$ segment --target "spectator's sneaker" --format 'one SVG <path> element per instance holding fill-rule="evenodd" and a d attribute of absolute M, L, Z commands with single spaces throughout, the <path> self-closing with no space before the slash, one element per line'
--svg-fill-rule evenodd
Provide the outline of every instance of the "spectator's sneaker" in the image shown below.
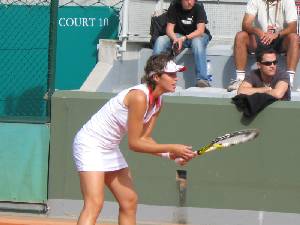
<path fill-rule="evenodd" d="M 242 80 L 232 80 L 227 88 L 227 91 L 230 92 L 238 89 L 242 82 Z"/>
<path fill-rule="evenodd" d="M 197 80 L 196 86 L 202 88 L 206 87 L 210 87 L 209 81 L 201 79 L 199 80 Z"/>

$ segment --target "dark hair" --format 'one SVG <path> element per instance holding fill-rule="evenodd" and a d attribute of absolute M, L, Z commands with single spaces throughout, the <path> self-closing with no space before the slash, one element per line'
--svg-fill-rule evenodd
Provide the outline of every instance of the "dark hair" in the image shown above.
<path fill-rule="evenodd" d="M 173 58 L 170 54 L 166 53 L 160 53 L 162 54 L 153 55 L 148 59 L 146 65 L 144 69 L 145 74 L 144 75 L 142 78 L 141 82 L 143 83 L 147 83 L 147 84 L 152 86 L 153 90 L 155 88 L 156 84 L 154 80 L 153 79 L 153 75 L 157 74 L 158 75 L 160 76 L 163 72 L 163 70 L 169 61 L 173 59 Z"/>
<path fill-rule="evenodd" d="M 256 60 L 257 62 L 261 62 L 264 55 L 265 54 L 273 54 L 277 55 L 277 52 L 272 48 L 264 48 L 260 49 L 257 49 L 255 56 L 256 54 Z"/>

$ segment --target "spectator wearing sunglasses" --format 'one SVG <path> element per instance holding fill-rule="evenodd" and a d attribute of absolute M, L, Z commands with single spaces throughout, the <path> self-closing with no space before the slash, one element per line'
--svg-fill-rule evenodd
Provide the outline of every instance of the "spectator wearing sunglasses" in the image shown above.
<path fill-rule="evenodd" d="M 277 66 L 278 61 L 277 60 L 277 55 L 275 50 L 270 48 L 271 49 L 263 49 L 256 53 L 257 69 L 250 71 L 242 82 L 238 89 L 237 93 L 242 94 L 251 95 L 255 93 L 266 93 L 271 95 L 277 99 L 282 100 L 290 100 L 290 82 L 288 73 L 284 71 L 280 71 Z"/>
<path fill-rule="evenodd" d="M 227 89 L 229 91 L 237 90 L 245 76 L 245 70 L 247 63 L 248 53 L 255 52 L 257 48 L 271 47 L 277 51 L 277 53 L 286 53 L 286 70 L 290 77 L 290 83 L 292 87 L 299 56 L 299 39 L 297 33 L 297 9 L 294 0 L 249 0 L 246 9 L 242 24 L 242 30 L 236 34 L 234 46 L 234 57 L 236 69 L 236 79 L 231 82 Z"/>

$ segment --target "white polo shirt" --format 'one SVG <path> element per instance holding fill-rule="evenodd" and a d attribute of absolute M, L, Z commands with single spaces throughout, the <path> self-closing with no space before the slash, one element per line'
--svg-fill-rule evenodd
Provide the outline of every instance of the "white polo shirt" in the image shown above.
<path fill-rule="evenodd" d="M 276 27 L 276 32 L 280 31 L 287 27 L 287 24 L 294 21 L 297 21 L 297 11 L 296 6 L 294 0 L 282 0 L 274 1 L 273 3 L 269 3 L 269 20 L 268 17 L 268 8 L 267 4 L 268 4 L 266 0 L 249 0 L 247 5 L 246 12 L 248 14 L 256 16 L 255 26 L 259 28 L 265 32 L 267 32 L 269 26 Z M 277 13 L 275 12 L 277 8 Z M 278 2 L 278 7 L 277 5 Z"/>

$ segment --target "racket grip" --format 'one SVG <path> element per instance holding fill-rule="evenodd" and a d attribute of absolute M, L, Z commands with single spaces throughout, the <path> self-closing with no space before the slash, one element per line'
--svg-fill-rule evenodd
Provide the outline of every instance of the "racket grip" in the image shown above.
<path fill-rule="evenodd" d="M 177 165 L 181 165 L 182 167 L 184 160 L 185 159 L 178 157 L 180 158 L 176 158 L 174 161 Z"/>
<path fill-rule="evenodd" d="M 183 158 L 179 157 L 176 157 L 178 158 L 174 158 L 176 159 L 174 160 L 176 164 L 181 165 L 181 166 L 186 164 L 185 160 Z M 198 151 L 194 151 L 195 156 L 196 155 L 199 155 Z"/>

